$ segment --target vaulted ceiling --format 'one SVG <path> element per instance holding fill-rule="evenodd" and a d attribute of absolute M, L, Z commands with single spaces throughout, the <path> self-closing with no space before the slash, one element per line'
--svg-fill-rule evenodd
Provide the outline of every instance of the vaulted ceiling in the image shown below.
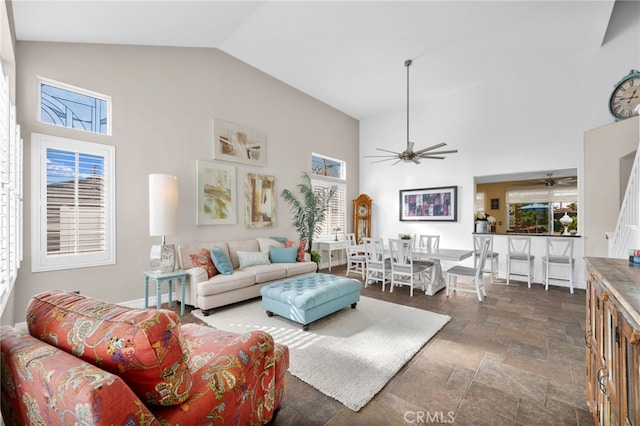
<path fill-rule="evenodd" d="M 201 47 L 216 48 L 357 119 L 361 119 L 403 109 L 406 101 L 404 59 L 411 59 L 412 102 L 423 103 L 435 96 L 454 92 L 465 87 L 493 82 L 508 74 L 515 74 L 562 61 L 564 57 L 599 48 L 611 31 L 610 19 L 613 15 L 615 1 L 572 0 L 568 1 L 171 1 L 101 1 L 13 0 L 16 40 Z"/>

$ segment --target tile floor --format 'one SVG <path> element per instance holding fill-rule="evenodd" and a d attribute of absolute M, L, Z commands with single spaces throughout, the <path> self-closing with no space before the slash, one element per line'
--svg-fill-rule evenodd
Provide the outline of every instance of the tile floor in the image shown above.
<path fill-rule="evenodd" d="M 585 292 L 577 289 L 572 296 L 566 288 L 552 287 L 547 292 L 539 283 L 528 290 L 526 283 L 513 282 L 508 286 L 499 280 L 494 284 L 486 283 L 487 297 L 481 304 L 473 293 L 458 293 L 446 298 L 444 290 L 431 297 L 417 291 L 411 299 L 408 288 L 396 288 L 393 293 L 382 292 L 379 284 L 363 288 L 362 295 L 450 315 L 453 319 L 357 414 L 293 376 L 288 375 L 285 399 L 272 425 L 391 425 L 418 424 L 495 425 L 592 425 L 593 421 L 585 400 Z M 345 268 L 333 268 L 332 273 L 344 275 Z"/>

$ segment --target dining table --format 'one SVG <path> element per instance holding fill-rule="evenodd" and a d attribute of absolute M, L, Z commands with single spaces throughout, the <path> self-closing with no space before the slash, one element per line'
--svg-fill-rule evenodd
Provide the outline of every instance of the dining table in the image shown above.
<path fill-rule="evenodd" d="M 424 248 L 417 247 L 412 250 L 414 260 L 430 260 L 434 261 L 431 274 L 431 279 L 427 284 L 425 290 L 425 294 L 431 296 L 435 294 L 446 286 L 445 278 L 442 270 L 441 261 L 460 262 L 472 256 L 474 251 L 470 249 L 429 248 L 423 247 Z M 365 247 L 363 243 L 353 247 L 359 251 L 365 252 Z M 390 256 L 390 250 L 385 243 L 385 253 Z"/>

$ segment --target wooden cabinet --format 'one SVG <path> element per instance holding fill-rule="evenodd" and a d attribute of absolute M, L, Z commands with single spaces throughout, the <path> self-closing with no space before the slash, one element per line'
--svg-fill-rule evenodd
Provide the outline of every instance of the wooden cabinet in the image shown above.
<path fill-rule="evenodd" d="M 600 425 L 640 425 L 640 299 L 637 295 L 640 291 L 640 267 L 628 264 L 628 260 L 599 258 L 585 258 L 589 273 L 587 282 L 586 307 L 586 347 L 587 399 L 596 423 Z"/>

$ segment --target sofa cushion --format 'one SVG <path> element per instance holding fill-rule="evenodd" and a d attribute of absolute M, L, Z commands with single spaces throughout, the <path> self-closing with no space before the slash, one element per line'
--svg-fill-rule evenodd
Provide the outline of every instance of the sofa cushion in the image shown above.
<path fill-rule="evenodd" d="M 316 272 L 319 266 L 315 262 L 311 261 L 306 261 L 302 262 L 280 264 L 285 268 L 287 273 L 286 277 L 291 277 L 303 274 Z"/>
<path fill-rule="evenodd" d="M 233 267 L 228 255 L 224 250 L 218 247 L 213 247 L 211 250 L 211 257 L 215 267 L 218 272 L 224 275 L 229 275 L 233 273 Z"/>
<path fill-rule="evenodd" d="M 239 251 L 252 252 L 256 252 L 260 251 L 259 246 L 257 239 L 252 239 L 248 240 L 228 241 L 227 243 L 229 252 L 229 256 L 234 269 L 238 269 L 240 267 L 238 258 L 237 253 Z"/>
<path fill-rule="evenodd" d="M 241 270 L 236 270 L 230 275 L 225 275 L 219 274 L 206 281 L 197 283 L 197 295 L 206 295 L 206 296 L 223 293 L 229 291 L 251 286 L 256 283 L 256 278 L 254 273 Z"/>
<path fill-rule="evenodd" d="M 178 255 L 179 265 L 181 269 L 188 269 L 192 267 L 191 254 L 198 254 L 202 248 L 209 250 L 214 247 L 219 247 L 224 250 L 228 255 L 228 248 L 225 240 L 218 242 L 197 242 L 180 244 L 178 247 Z"/>
<path fill-rule="evenodd" d="M 246 268 L 251 266 L 260 265 L 267 265 L 271 263 L 269 259 L 269 254 L 266 252 L 253 252 L 237 251 L 239 262 L 239 268 Z"/>
<path fill-rule="evenodd" d="M 213 277 L 217 272 L 213 263 L 211 256 L 210 250 L 202 248 L 199 253 L 195 254 L 190 254 L 191 259 L 193 266 L 198 267 L 204 268 L 207 272 L 208 278 Z"/>
<path fill-rule="evenodd" d="M 287 276 L 287 270 L 284 263 L 271 263 L 267 265 L 260 265 L 250 266 L 241 270 L 251 273 L 255 276 L 255 282 L 258 284 L 264 283 L 270 281 L 286 278 Z"/>
<path fill-rule="evenodd" d="M 181 404 L 189 396 L 192 385 L 192 376 L 187 366 L 188 358 L 180 328 L 180 319 L 176 313 L 166 310 L 146 310 L 129 308 L 59 290 L 52 290 L 32 297 L 27 308 L 27 325 L 31 335 L 119 376 L 124 380 L 145 404 L 167 406 Z"/>
<path fill-rule="evenodd" d="M 277 240 L 273 238 L 257 238 L 257 239 L 259 246 L 259 250 L 263 252 L 267 252 L 269 251 L 269 247 L 273 246 L 278 247 L 284 247 L 284 243 Z"/>
<path fill-rule="evenodd" d="M 269 248 L 269 257 L 272 263 L 294 263 L 296 262 L 298 247 L 283 248 L 273 247 L 273 246 Z"/>
<path fill-rule="evenodd" d="M 2 383 L 1 387 L 2 413 L 4 421 L 7 425 L 45 425 L 60 424 L 67 425 L 110 424 L 115 425 L 138 424 L 157 424 L 153 418 L 152 414 L 120 377 L 99 368 L 30 335 L 24 330 L 17 330 L 7 325 L 0 327 L 0 335 Z"/>

